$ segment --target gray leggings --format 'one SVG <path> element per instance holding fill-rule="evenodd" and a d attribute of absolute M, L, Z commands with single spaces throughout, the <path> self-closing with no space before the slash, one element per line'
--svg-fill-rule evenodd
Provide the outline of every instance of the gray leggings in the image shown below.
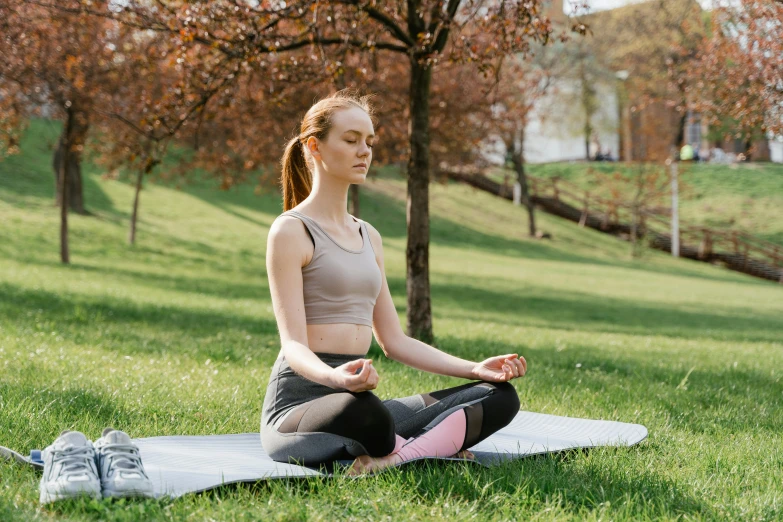
<path fill-rule="evenodd" d="M 265 398 L 261 426 L 262 445 L 269 456 L 276 461 L 296 463 L 308 466 L 316 466 L 363 455 L 378 457 L 390 454 L 395 444 L 395 433 L 405 438 L 416 437 L 427 431 L 458 409 L 465 409 L 467 421 L 466 435 L 460 450 L 469 448 L 508 424 L 519 410 L 519 397 L 510 383 L 471 382 L 455 387 L 407 397 L 381 400 L 371 392 L 357 393 L 333 389 L 308 380 L 294 373 L 281 354 L 273 367 Z M 354 355 L 315 353 L 319 358 L 330 366 L 335 367 L 359 357 Z"/>

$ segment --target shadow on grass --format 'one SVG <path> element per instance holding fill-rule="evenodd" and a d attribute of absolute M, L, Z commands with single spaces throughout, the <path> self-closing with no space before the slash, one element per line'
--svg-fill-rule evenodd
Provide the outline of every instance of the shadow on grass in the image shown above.
<path fill-rule="evenodd" d="M 712 308 L 726 313 L 720 313 L 674 305 L 668 306 L 572 291 L 559 290 L 555 293 L 548 289 L 527 288 L 524 292 L 504 292 L 465 285 L 432 283 L 432 295 L 449 311 L 444 314 L 450 318 L 461 315 L 470 320 L 472 309 L 495 316 L 493 321 L 497 322 L 505 316 L 512 325 L 525 324 L 575 331 L 595 331 L 644 335 L 658 335 L 690 339 L 700 338 L 743 341 L 779 341 L 783 335 L 783 322 L 775 315 L 763 316 L 757 311 L 739 307 L 732 308 L 716 305 Z M 395 288 L 400 287 L 401 281 L 395 281 Z"/>
<path fill-rule="evenodd" d="M 54 207 L 55 183 L 53 165 L 54 151 L 62 126 L 61 122 L 37 118 L 30 121 L 30 125 L 22 137 L 20 145 L 22 154 L 10 156 L 0 162 L 0 190 L 12 196 L 39 199 L 44 205 L 48 201 Z M 89 212 L 98 211 L 128 216 L 119 212 L 113 207 L 113 203 L 101 186 L 101 182 L 97 175 L 98 169 L 90 161 L 82 161 L 82 180 L 85 206 Z M 15 205 L 19 201 L 9 197 L 7 203 Z"/>
<path fill-rule="evenodd" d="M 689 362 L 684 369 L 682 359 L 678 359 L 678 366 L 665 367 L 667 360 L 660 350 L 639 348 L 628 355 L 599 352 L 589 346 L 571 346 L 560 353 L 551 348 L 530 348 L 494 340 L 483 343 L 470 344 L 459 338 L 441 337 L 441 350 L 473 361 L 504 353 L 520 353 L 528 360 L 529 372 L 525 378 L 510 381 L 520 390 L 529 386 L 542 386 L 553 397 L 579 396 L 583 390 L 585 400 L 592 404 L 602 404 L 601 411 L 615 411 L 615 417 L 602 419 L 644 423 L 652 434 L 657 428 L 649 424 L 664 416 L 667 427 L 657 429 L 679 428 L 692 433 L 757 433 L 763 430 L 773 434 L 783 432 L 783 417 L 777 414 L 783 394 L 783 386 L 778 377 L 764 371 L 726 365 L 724 369 Z M 641 411 L 641 416 L 633 420 L 623 416 Z M 523 402 L 521 410 L 531 410 Z M 689 373 L 690 363 L 694 371 Z"/>
<path fill-rule="evenodd" d="M 30 329 L 37 332 L 42 316 L 35 315 L 38 310 L 44 311 L 44 317 L 49 324 L 54 323 L 62 336 L 77 342 L 94 343 L 96 329 L 110 330 L 111 336 L 104 335 L 101 345 L 105 348 L 115 347 L 126 353 L 172 353 L 181 352 L 204 359 L 211 358 L 242 364 L 247 353 L 247 346 L 232 345 L 228 337 L 249 334 L 259 338 L 277 338 L 277 322 L 266 318 L 243 316 L 213 311 L 202 311 L 177 307 L 153 305 L 142 306 L 112 299 L 92 300 L 76 295 L 60 295 L 42 290 L 24 289 L 7 284 L 0 284 L 0 315 L 19 330 Z M 226 341 L 198 342 L 199 338 L 214 340 L 216 332 L 227 332 Z M 156 329 L 153 333 L 140 334 L 132 330 L 134 326 Z"/>
<path fill-rule="evenodd" d="M 78 259 L 93 258 L 107 262 L 113 257 L 121 256 L 132 257 L 139 261 L 151 262 L 149 258 L 163 257 L 162 263 L 176 267 L 183 263 L 202 265 L 217 273 L 232 273 L 243 272 L 251 279 L 259 278 L 266 279 L 264 259 L 258 252 L 247 249 L 228 253 L 201 241 L 180 239 L 152 230 L 146 230 L 145 234 L 151 243 L 167 245 L 163 247 L 140 244 L 129 246 L 120 237 L 102 238 L 88 244 L 80 241 L 78 251 L 71 253 L 75 257 L 69 265 L 64 265 L 54 256 L 60 246 L 51 238 L 40 235 L 34 238 L 28 237 L 21 240 L 0 242 L 0 256 L 21 262 L 55 268 L 99 272 L 110 274 L 123 271 L 127 276 L 137 275 L 141 284 L 147 279 L 154 276 L 147 272 L 122 269 L 112 265 L 91 265 L 79 263 Z M 48 259 L 40 256 L 41 250 L 51 253 Z M 189 279 L 185 277 L 176 285 L 180 287 Z M 190 281 L 197 283 L 195 275 Z"/>
<path fill-rule="evenodd" d="M 644 470 L 637 473 L 628 473 L 611 465 L 613 459 L 607 457 L 605 466 L 600 459 L 584 460 L 582 451 L 570 451 L 515 460 L 487 469 L 474 464 L 433 460 L 417 461 L 374 477 L 366 477 L 356 482 L 342 477 L 285 478 L 227 485 L 202 493 L 204 497 L 218 500 L 238 490 L 261 496 L 282 496 L 287 507 L 300 505 L 306 498 L 317 504 L 323 502 L 331 505 L 342 500 L 334 500 L 335 490 L 344 488 L 334 482 L 351 481 L 345 487 L 361 490 L 365 484 L 378 482 L 394 490 L 410 491 L 425 505 L 439 505 L 443 502 L 467 502 L 479 505 L 479 513 L 489 519 L 504 518 L 497 510 L 517 506 L 516 502 L 501 501 L 500 499 L 518 499 L 526 504 L 547 505 L 556 500 L 560 508 L 575 515 L 583 515 L 596 509 L 620 510 L 641 516 L 707 515 L 712 512 L 710 507 L 696 496 L 685 491 L 673 481 Z M 631 452 L 635 450 L 623 448 L 616 451 Z"/>
<path fill-rule="evenodd" d="M 150 420 L 148 412 L 123 408 L 109 395 L 96 393 L 85 389 L 65 388 L 44 382 L 39 382 L 31 375 L 29 384 L 7 383 L 0 382 L 0 393 L 9 406 L 0 416 L 0 428 L 5 433 L 12 433 L 10 441 L 3 441 L 3 445 L 14 444 L 20 453 L 25 454 L 32 448 L 42 449 L 52 443 L 62 430 L 67 429 L 83 432 L 91 441 L 99 438 L 101 430 L 108 426 L 128 430 L 133 437 L 133 426 L 146 426 Z M 31 422 L 19 423 L 19 417 L 29 418 Z M 34 368 L 28 370 L 32 375 Z M 25 445 L 30 447 L 19 447 Z"/>
<path fill-rule="evenodd" d="M 426 461 L 408 473 L 406 478 L 416 484 L 418 493 L 424 499 L 434 503 L 446 490 L 460 500 L 478 502 L 487 516 L 494 513 L 490 499 L 499 495 L 514 498 L 527 497 L 527 503 L 534 503 L 542 506 L 555 501 L 564 511 L 583 516 L 590 511 L 603 508 L 633 511 L 636 506 L 638 516 L 664 516 L 674 514 L 708 514 L 711 508 L 693 494 L 682 490 L 674 481 L 643 469 L 629 474 L 626 469 L 615 465 L 612 453 L 630 453 L 645 452 L 643 447 L 633 448 L 603 448 L 591 458 L 583 458 L 588 452 L 581 450 L 566 451 L 514 460 L 488 469 L 471 468 L 469 473 L 449 472 L 450 462 Z"/>

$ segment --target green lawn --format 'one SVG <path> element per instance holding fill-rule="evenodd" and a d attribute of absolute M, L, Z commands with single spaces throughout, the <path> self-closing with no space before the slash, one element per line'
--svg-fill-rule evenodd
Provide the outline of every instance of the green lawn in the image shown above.
<path fill-rule="evenodd" d="M 633 261 L 626 242 L 541 214 L 540 227 L 554 236 L 552 241 L 527 240 L 524 210 L 463 185 L 432 185 L 431 278 L 436 346 L 453 354 L 476 360 L 517 350 L 529 360 L 529 376 L 513 381 L 526 411 L 642 423 L 649 429 L 649 439 L 634 448 L 608 448 L 518 461 L 487 470 L 462 463 L 423 463 L 392 470 L 376 478 L 284 480 L 234 487 L 172 501 L 70 502 L 39 508 L 36 472 L 0 462 L 0 520 L 384 520 L 388 519 L 521 520 L 780 520 L 783 516 L 783 287 L 705 264 L 675 259 L 653 250 Z M 181 190 L 154 184 L 143 190 L 136 247 L 126 243 L 133 188 L 124 181 L 101 181 L 99 169 L 85 165 L 86 202 L 94 217 L 71 216 L 71 267 L 58 263 L 58 210 L 52 206 L 51 153 L 45 145 L 58 131 L 53 125 L 35 121 L 23 144 L 24 153 L 0 164 L 0 445 L 22 450 L 47 446 L 63 428 L 78 429 L 94 440 L 109 425 L 136 436 L 249 432 L 258 430 L 265 385 L 279 346 L 263 260 L 268 226 L 281 211 L 280 196 L 272 191 L 257 197 L 248 185 L 220 193 L 204 183 Z M 405 315 L 405 188 L 401 178 L 389 175 L 365 185 L 360 214 L 383 234 L 388 281 L 403 324 Z M 419 372 L 389 361 L 374 343 L 370 352 L 382 376 L 377 395 L 386 398 L 456 385 L 459 380 Z"/>
<path fill-rule="evenodd" d="M 751 163 L 730 165 L 692 164 L 680 164 L 682 192 L 680 206 L 682 223 L 688 225 L 740 230 L 755 235 L 764 240 L 783 246 L 783 164 L 765 163 Z M 600 175 L 608 175 L 618 170 L 628 176 L 635 169 L 624 164 L 599 162 L 587 163 L 574 162 L 539 165 L 529 165 L 529 173 L 534 176 L 547 177 L 558 176 L 582 188 L 588 188 L 595 194 L 594 177 L 587 173 L 590 167 Z M 671 204 L 668 196 L 662 202 L 666 207 Z"/>

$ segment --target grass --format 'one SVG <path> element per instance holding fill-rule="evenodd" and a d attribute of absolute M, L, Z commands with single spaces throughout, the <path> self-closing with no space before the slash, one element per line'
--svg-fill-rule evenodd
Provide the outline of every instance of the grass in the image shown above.
<path fill-rule="evenodd" d="M 462 464 L 426 463 L 389 471 L 376 478 L 360 480 L 310 478 L 234 486 L 175 500 L 100 502 L 77 500 L 39 508 L 36 472 L 0 462 L 0 520 L 383 520 L 387 519 L 524 520 L 778 520 L 783 518 L 783 349 L 783 289 L 778 285 L 649 250 L 640 260 L 630 260 L 629 244 L 542 214 L 539 225 L 554 236 L 552 241 L 527 240 L 523 209 L 461 185 L 433 185 L 431 189 L 431 276 L 435 344 L 445 351 L 474 360 L 500 353 L 521 352 L 531 364 L 527 378 L 513 381 L 525 410 L 645 424 L 651 436 L 634 448 L 606 448 L 526 459 L 487 470 Z M 142 195 L 137 246 L 125 243 L 133 188 L 125 181 L 103 181 L 96 167 L 85 165 L 86 202 L 94 217 L 71 216 L 71 266 L 58 263 L 58 220 L 46 146 L 58 128 L 35 121 L 22 144 L 24 153 L 0 163 L 0 411 L 0 444 L 23 451 L 48 445 L 63 428 L 78 429 L 94 439 L 106 425 L 140 436 L 249 432 L 258 430 L 265 384 L 279 345 L 263 261 L 268 226 L 281 211 L 279 194 L 269 192 L 256 197 L 247 185 L 220 193 L 205 182 L 179 190 L 157 184 L 148 185 Z M 401 178 L 389 174 L 364 185 L 360 214 L 383 234 L 388 281 L 403 325 L 405 313 L 405 188 Z M 385 359 L 374 342 L 370 351 L 382 377 L 377 393 L 384 399 L 459 384 L 458 379 L 422 373 Z"/>
<path fill-rule="evenodd" d="M 680 220 L 686 225 L 741 230 L 783 247 L 783 164 L 765 163 L 744 164 L 724 165 L 700 164 L 680 165 L 682 190 L 680 204 Z M 534 176 L 545 177 L 558 176 L 582 188 L 590 188 L 594 194 L 596 189 L 587 171 L 589 166 L 598 173 L 608 175 L 618 170 L 627 175 L 635 171 L 632 167 L 615 163 L 585 163 L 576 162 L 535 165 L 529 165 L 529 173 Z M 670 206 L 668 196 L 661 202 L 665 206 Z M 501 181 L 503 176 L 497 173 Z"/>

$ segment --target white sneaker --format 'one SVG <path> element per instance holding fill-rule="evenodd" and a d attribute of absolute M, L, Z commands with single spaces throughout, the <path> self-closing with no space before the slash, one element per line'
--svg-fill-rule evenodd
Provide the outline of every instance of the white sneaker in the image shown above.
<path fill-rule="evenodd" d="M 80 432 L 66 430 L 49 446 L 42 451 L 42 458 L 44 465 L 43 475 L 40 484 L 40 502 L 43 504 L 63 499 L 86 495 L 97 499 L 101 499 L 101 484 L 98 476 L 95 458 L 95 453 L 92 443 Z"/>
<path fill-rule="evenodd" d="M 143 467 L 138 448 L 126 433 L 110 428 L 104 428 L 102 437 L 94 442 L 97 466 L 100 471 L 100 483 L 104 498 L 111 497 L 154 497 L 153 486 Z"/>

